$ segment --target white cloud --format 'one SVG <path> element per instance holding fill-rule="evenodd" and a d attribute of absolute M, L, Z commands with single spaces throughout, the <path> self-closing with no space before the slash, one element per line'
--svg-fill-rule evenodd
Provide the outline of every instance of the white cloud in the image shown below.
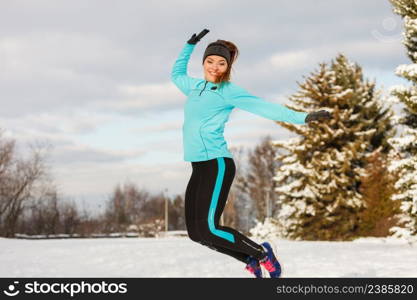
<path fill-rule="evenodd" d="M 300 68 L 304 68 L 306 64 L 312 61 L 313 57 L 311 51 L 307 50 L 299 50 L 297 51 L 285 52 L 273 54 L 269 60 L 272 66 L 273 67 L 285 70 L 290 69 Z"/>
<path fill-rule="evenodd" d="M 165 82 L 158 84 L 126 85 L 122 85 L 117 87 L 120 94 L 120 100 L 108 103 L 104 107 L 109 109 L 113 109 L 124 112 L 131 111 L 129 112 L 149 109 L 159 109 L 163 108 L 165 109 L 174 108 L 185 102 L 185 98 L 178 90 L 172 82 Z"/>
<path fill-rule="evenodd" d="M 169 193 L 183 193 L 190 175 L 191 165 L 185 162 L 165 163 L 140 163 L 127 161 L 118 163 L 106 162 L 99 164 L 84 162 L 76 167 L 70 168 L 64 165 L 54 168 L 54 176 L 57 180 L 60 191 L 65 194 L 78 195 L 76 196 L 86 195 L 109 194 L 117 184 L 130 181 L 147 190 L 154 193 L 162 191 L 164 188 L 168 188 Z"/>
<path fill-rule="evenodd" d="M 174 120 L 176 121 L 163 122 L 153 125 L 146 126 L 139 128 L 135 128 L 130 131 L 133 133 L 147 133 L 151 134 L 152 133 L 167 132 L 175 130 L 176 131 L 180 131 L 182 128 L 182 120 Z"/>

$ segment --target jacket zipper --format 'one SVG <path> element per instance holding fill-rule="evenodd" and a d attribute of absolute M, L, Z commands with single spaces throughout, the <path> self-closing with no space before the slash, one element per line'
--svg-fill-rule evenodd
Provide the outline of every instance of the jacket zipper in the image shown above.
<path fill-rule="evenodd" d="M 209 81 L 205 81 L 205 83 L 204 87 L 201 91 L 199 95 L 200 97 L 201 95 L 201 94 L 205 89 L 208 82 Z"/>

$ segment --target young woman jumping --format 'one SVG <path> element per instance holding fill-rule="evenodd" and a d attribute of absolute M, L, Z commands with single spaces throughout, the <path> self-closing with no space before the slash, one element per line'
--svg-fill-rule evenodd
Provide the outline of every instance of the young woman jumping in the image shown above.
<path fill-rule="evenodd" d="M 258 278 L 262 277 L 261 265 L 268 271 L 271 277 L 279 277 L 281 273 L 281 267 L 274 254 L 271 245 L 267 242 L 258 244 L 234 229 L 220 225 L 219 221 L 225 206 L 230 188 L 232 184 L 236 170 L 232 154 L 228 149 L 223 133 L 230 114 L 234 108 L 239 108 L 269 119 L 297 124 L 304 124 L 312 121 L 330 119 L 330 114 L 323 110 L 309 114 L 291 110 L 281 105 L 269 102 L 250 94 L 245 90 L 230 81 L 231 69 L 238 55 L 238 49 L 231 41 L 218 40 L 209 44 L 204 53 L 202 62 L 204 71 L 204 79 L 192 78 L 187 75 L 187 66 L 191 55 L 196 45 L 210 30 L 204 29 L 199 35 L 193 34 L 184 46 L 173 67 L 171 75 L 172 82 L 187 96 L 184 112 L 183 137 L 184 159 L 192 164 L 192 173 L 186 189 L 185 198 L 185 215 L 187 231 L 190 239 L 217 251 L 233 257 L 246 264 L 246 269 Z"/>

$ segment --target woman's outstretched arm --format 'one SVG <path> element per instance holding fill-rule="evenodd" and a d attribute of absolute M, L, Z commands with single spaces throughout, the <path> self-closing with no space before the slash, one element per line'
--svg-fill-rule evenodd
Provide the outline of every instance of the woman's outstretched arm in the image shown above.
<path fill-rule="evenodd" d="M 251 94 L 244 89 L 232 83 L 229 83 L 227 93 L 225 96 L 225 101 L 229 104 L 237 108 L 256 114 L 265 118 L 277 121 L 287 122 L 297 124 L 305 124 L 308 113 L 302 112 L 298 112 L 290 109 L 280 104 L 265 101 L 264 99 L 258 97 Z"/>

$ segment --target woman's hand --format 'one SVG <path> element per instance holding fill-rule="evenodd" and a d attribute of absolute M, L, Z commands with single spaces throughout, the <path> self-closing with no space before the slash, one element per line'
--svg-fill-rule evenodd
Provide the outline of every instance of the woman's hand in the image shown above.
<path fill-rule="evenodd" d="M 197 35 L 194 33 L 191 38 L 187 41 L 188 44 L 192 44 L 194 45 L 198 43 L 209 31 L 208 29 L 205 29 L 202 31 Z"/>
<path fill-rule="evenodd" d="M 317 121 L 330 120 L 332 117 L 330 113 L 328 111 L 324 110 L 320 110 L 320 111 L 310 113 L 306 116 L 305 121 L 307 123 L 309 123 L 313 121 Z"/>

